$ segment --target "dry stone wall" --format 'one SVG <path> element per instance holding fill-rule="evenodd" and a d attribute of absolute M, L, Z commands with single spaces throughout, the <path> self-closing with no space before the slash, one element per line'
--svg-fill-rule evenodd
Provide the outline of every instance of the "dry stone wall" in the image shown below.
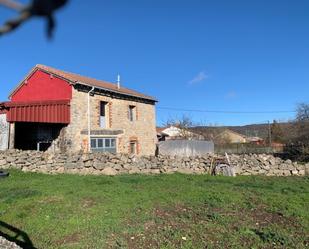
<path fill-rule="evenodd" d="M 211 171 L 211 167 L 214 155 L 210 155 L 201 157 L 156 156 L 138 157 L 121 154 L 116 155 L 103 153 L 94 153 L 86 154 L 82 153 L 66 154 L 54 154 L 30 151 L 22 151 L 12 150 L 10 151 L 0 152 L 0 168 L 5 169 L 19 169 L 25 172 L 38 172 L 52 174 L 67 173 L 87 175 L 89 174 L 96 175 L 138 174 L 150 174 L 173 173 L 177 172 L 188 174 L 209 174 Z M 268 155 L 230 155 L 230 159 L 237 175 L 256 175 L 279 176 L 304 176 L 309 174 L 309 164 L 304 165 L 288 160 L 284 160 Z"/>
<path fill-rule="evenodd" d="M 23 249 L 14 243 L 9 241 L 3 237 L 0 236 L 0 248 L 3 249 Z"/>

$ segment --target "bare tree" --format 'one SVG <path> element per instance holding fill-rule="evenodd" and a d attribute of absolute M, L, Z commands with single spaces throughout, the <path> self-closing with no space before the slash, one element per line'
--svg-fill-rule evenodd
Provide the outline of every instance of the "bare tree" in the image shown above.
<path fill-rule="evenodd" d="M 309 104 L 305 103 L 302 103 L 298 105 L 297 109 L 296 120 L 297 138 L 298 142 L 302 143 L 303 144 L 309 145 Z"/>
<path fill-rule="evenodd" d="M 26 21 L 31 18 L 37 16 L 45 18 L 47 21 L 47 34 L 49 38 L 51 38 L 55 27 L 54 12 L 65 5 L 69 0 L 32 0 L 31 4 L 25 6 L 21 4 L 16 1 L 10 0 L 0 0 L 0 4 L 4 6 L 19 12 L 19 16 L 13 19 L 6 22 L 0 29 L 0 36 L 10 32 L 17 28 Z"/>
<path fill-rule="evenodd" d="M 180 118 L 170 118 L 165 122 L 164 126 L 169 127 L 173 126 L 178 128 L 179 130 L 179 137 L 183 139 L 189 139 L 187 140 L 196 139 L 202 140 L 204 139 L 199 132 L 197 132 L 195 128 L 197 125 L 198 124 L 194 122 L 191 117 L 184 115 Z"/>
<path fill-rule="evenodd" d="M 300 103 L 297 108 L 297 111 L 296 120 L 300 122 L 305 121 L 309 121 L 309 104 L 305 103 Z"/>
<path fill-rule="evenodd" d="M 290 138 L 288 143 L 285 149 L 285 151 L 291 159 L 301 161 L 309 161 L 309 104 L 305 103 L 302 103 L 298 105 L 297 110 L 296 117 L 295 121 L 291 123 L 290 129 L 288 134 Z"/>

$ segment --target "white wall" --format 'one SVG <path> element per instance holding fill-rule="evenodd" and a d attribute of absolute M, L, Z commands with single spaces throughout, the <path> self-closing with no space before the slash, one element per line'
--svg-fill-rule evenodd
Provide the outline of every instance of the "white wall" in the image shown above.
<path fill-rule="evenodd" d="M 181 129 L 178 128 L 174 126 L 171 126 L 167 128 L 162 131 L 164 133 L 170 136 L 171 137 L 176 137 L 181 135 Z"/>
<path fill-rule="evenodd" d="M 9 131 L 9 125 L 7 121 L 6 120 L 6 114 L 0 114 L 0 150 L 6 150 L 8 149 Z"/>

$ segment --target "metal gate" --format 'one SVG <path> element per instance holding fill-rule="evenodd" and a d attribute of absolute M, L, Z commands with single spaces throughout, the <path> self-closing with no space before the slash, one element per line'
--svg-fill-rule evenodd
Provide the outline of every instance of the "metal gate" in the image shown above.
<path fill-rule="evenodd" d="M 159 151 L 159 154 L 163 155 L 178 156 L 188 157 L 191 156 L 202 156 L 208 154 L 213 154 L 214 152 L 214 143 L 211 141 L 204 141 L 184 140 L 167 140 L 169 141 L 164 141 L 159 143 L 158 147 Z"/>
<path fill-rule="evenodd" d="M 6 150 L 8 149 L 9 135 L 9 124 L 6 119 L 6 114 L 0 114 L 0 151 Z"/>

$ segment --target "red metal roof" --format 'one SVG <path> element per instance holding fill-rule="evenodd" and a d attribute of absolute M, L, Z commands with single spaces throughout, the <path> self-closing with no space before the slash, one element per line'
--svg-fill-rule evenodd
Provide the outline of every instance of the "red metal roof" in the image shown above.
<path fill-rule="evenodd" d="M 24 122 L 47 123 L 53 123 L 70 124 L 70 109 L 69 100 L 56 100 L 54 101 L 27 102 L 9 102 L 5 103 L 5 106 L 10 109 L 7 113 L 7 122 Z"/>

